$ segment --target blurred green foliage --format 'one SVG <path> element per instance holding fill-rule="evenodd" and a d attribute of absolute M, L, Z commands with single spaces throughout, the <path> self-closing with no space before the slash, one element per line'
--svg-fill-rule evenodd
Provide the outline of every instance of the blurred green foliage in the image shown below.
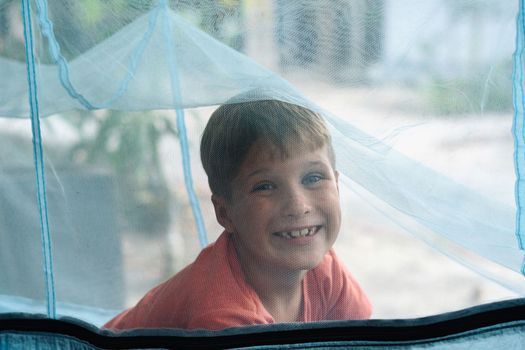
<path fill-rule="evenodd" d="M 170 209 L 172 197 L 163 170 L 162 164 L 163 160 L 160 154 L 161 143 L 167 138 L 178 138 L 173 115 L 161 114 L 161 112 L 128 112 L 105 110 L 106 111 L 90 112 L 80 111 L 64 118 L 78 133 L 78 141 L 71 147 L 69 156 L 72 162 L 78 165 L 84 165 L 109 169 L 115 176 L 119 199 L 122 206 L 123 222 L 133 230 L 153 234 L 162 234 L 166 232 L 170 223 Z"/>
<path fill-rule="evenodd" d="M 21 23 L 21 10 L 20 1 L 12 0 L 0 0 L 0 56 L 6 58 L 22 61 L 25 61 L 25 52 L 24 43 L 22 40 L 23 35 L 17 27 L 17 23 Z"/>
<path fill-rule="evenodd" d="M 487 112 L 496 113 L 507 113 L 513 110 L 512 93 L 512 64 L 510 60 L 493 67 L 473 72 L 465 76 L 450 78 L 446 78 L 438 76 L 433 77 L 427 82 L 423 84 L 421 91 L 425 111 L 433 114 L 442 115 L 458 115 L 479 114 Z"/>

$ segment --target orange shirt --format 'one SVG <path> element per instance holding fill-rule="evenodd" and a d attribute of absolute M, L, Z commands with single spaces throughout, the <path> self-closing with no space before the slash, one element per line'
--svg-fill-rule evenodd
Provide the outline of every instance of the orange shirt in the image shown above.
<path fill-rule="evenodd" d="M 228 233 L 223 233 L 216 241 L 201 252 L 195 261 L 168 280 L 149 291 L 135 306 L 118 315 L 103 327 L 114 329 L 153 328 L 209 329 L 214 330 L 239 326 L 275 323 L 274 319 L 265 308 L 256 293 L 246 282 L 234 247 Z M 361 288 L 331 249 L 317 267 L 307 272 L 303 281 L 303 310 L 302 321 L 361 319 L 369 318 L 371 314 L 371 305 Z"/>

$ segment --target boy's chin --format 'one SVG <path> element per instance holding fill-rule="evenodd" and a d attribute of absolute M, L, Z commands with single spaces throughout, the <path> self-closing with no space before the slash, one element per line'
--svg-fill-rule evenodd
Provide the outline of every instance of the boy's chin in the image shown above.
<path fill-rule="evenodd" d="M 299 271 L 300 270 L 307 271 L 313 269 L 318 266 L 321 262 L 325 254 L 319 254 L 318 256 L 300 257 L 299 257 L 295 259 L 291 259 L 287 261 L 287 267 L 291 269 L 291 270 L 295 270 Z"/>

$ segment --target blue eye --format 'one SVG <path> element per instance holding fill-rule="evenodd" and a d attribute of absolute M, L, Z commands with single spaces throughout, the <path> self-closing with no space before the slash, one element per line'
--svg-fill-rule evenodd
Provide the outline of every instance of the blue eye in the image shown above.
<path fill-rule="evenodd" d="M 259 191 L 265 191 L 269 190 L 274 189 L 274 185 L 270 183 L 262 183 L 255 185 L 253 189 L 254 192 Z"/>
<path fill-rule="evenodd" d="M 306 185 L 316 183 L 322 180 L 324 178 L 319 174 L 310 174 L 306 176 L 303 179 L 302 183 Z"/>

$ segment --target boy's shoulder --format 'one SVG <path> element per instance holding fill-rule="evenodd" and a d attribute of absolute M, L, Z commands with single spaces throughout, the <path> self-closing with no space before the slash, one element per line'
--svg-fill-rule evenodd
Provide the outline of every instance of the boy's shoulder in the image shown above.
<path fill-rule="evenodd" d="M 223 325 L 251 323 L 257 321 L 262 322 L 255 317 L 260 315 L 260 311 L 248 289 L 240 282 L 236 270 L 237 266 L 231 266 L 231 250 L 227 234 L 223 233 L 216 241 L 201 251 L 195 261 L 187 266 L 169 279 L 152 289 L 140 300 L 138 304 L 115 318 L 105 327 L 118 329 L 144 327 L 170 327 L 188 329 L 204 328 L 209 329 L 219 329 Z"/>
<path fill-rule="evenodd" d="M 251 289 L 246 285 L 240 266 L 233 251 L 228 233 L 224 232 L 215 242 L 204 249 L 198 256 L 194 262 L 167 281 L 169 290 L 163 298 L 167 301 L 178 296 L 183 296 L 184 302 L 178 305 L 178 312 L 189 314 L 188 323 L 184 328 L 196 328 L 219 329 L 223 325 L 261 323 L 267 316 L 261 311 L 261 307 Z"/>
<path fill-rule="evenodd" d="M 369 318 L 372 311 L 370 302 L 368 298 L 357 281 L 337 255 L 332 248 L 325 255 L 319 265 L 307 273 L 307 280 L 305 284 L 305 302 L 308 302 L 312 320 L 324 320 L 363 319 Z"/>
<path fill-rule="evenodd" d="M 344 264 L 337 255 L 333 249 L 330 249 L 325 255 L 318 265 L 307 273 L 305 282 L 310 295 L 316 295 L 322 298 L 324 297 L 331 298 L 345 293 L 349 289 L 353 290 L 355 287 L 359 288 L 358 283 Z"/>
<path fill-rule="evenodd" d="M 189 294 L 194 295 L 198 291 L 203 291 L 203 294 L 209 294 L 209 292 L 221 287 L 221 282 L 233 282 L 231 279 L 232 275 L 230 265 L 228 234 L 225 232 L 219 236 L 217 240 L 206 247 L 200 252 L 195 260 L 168 280 L 166 283 L 166 288 L 175 289 L 183 294 Z"/>

